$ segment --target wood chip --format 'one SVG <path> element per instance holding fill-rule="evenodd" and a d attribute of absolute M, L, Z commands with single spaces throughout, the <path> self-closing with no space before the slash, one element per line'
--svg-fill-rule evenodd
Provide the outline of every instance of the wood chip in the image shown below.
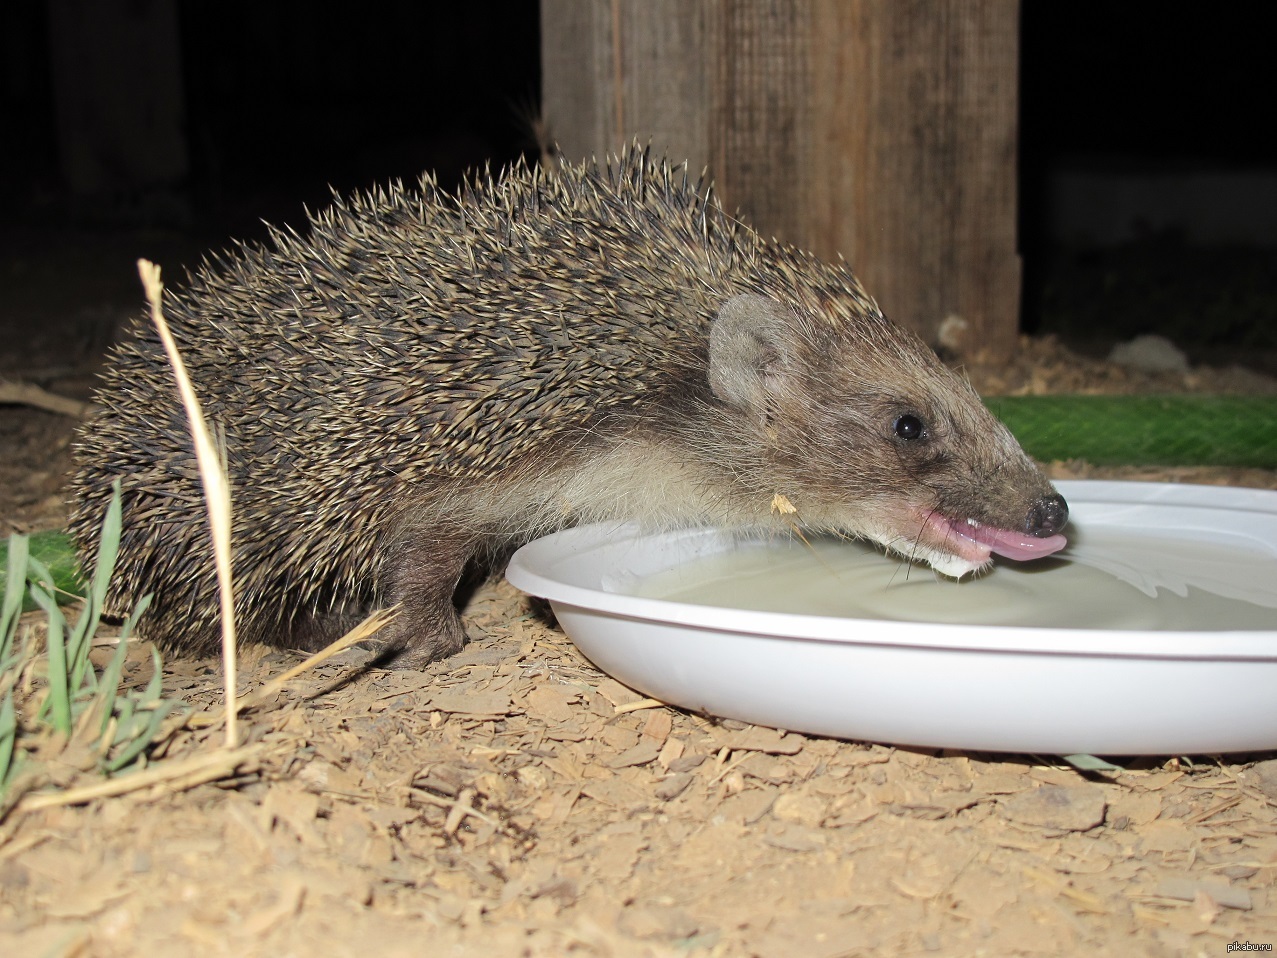
<path fill-rule="evenodd" d="M 1247 889 L 1218 882 L 1199 880 L 1188 878 L 1167 878 L 1158 883 L 1153 893 L 1157 897 L 1186 901 L 1194 901 L 1201 895 L 1205 895 L 1220 906 L 1238 910 L 1250 911 L 1252 907 L 1251 895 Z"/>
<path fill-rule="evenodd" d="M 655 761 L 659 755 L 659 749 L 655 744 L 649 741 L 640 741 L 608 762 L 608 767 L 615 769 L 642 766 Z"/>
<path fill-rule="evenodd" d="M 618 682 L 609 678 L 604 678 L 597 686 L 597 690 L 614 708 L 631 704 L 640 701 L 645 697 Z"/>
<path fill-rule="evenodd" d="M 659 746 L 665 743 L 673 728 L 673 716 L 669 709 L 664 708 L 654 710 L 648 713 L 640 733 L 643 738 L 653 741 Z"/>
<path fill-rule="evenodd" d="M 1273 802 L 1277 802 L 1277 759 L 1271 759 L 1258 763 L 1238 775 L 1245 783 L 1256 788 L 1267 798 Z"/>
<path fill-rule="evenodd" d="M 684 773 L 672 774 L 658 783 L 654 789 L 655 796 L 662 801 L 670 801 L 682 794 L 694 780 L 694 774 Z"/>
<path fill-rule="evenodd" d="M 481 717 L 500 717 L 509 714 L 511 699 L 510 694 L 504 691 L 494 692 L 484 692 L 443 690 L 433 693 L 429 698 L 429 707 L 447 713 Z"/>
<path fill-rule="evenodd" d="M 724 800 L 715 812 L 715 817 L 720 817 L 725 821 L 745 825 L 753 825 L 770 811 L 779 794 L 779 789 L 769 787 L 760 789 L 750 789 L 731 796 Z"/>
<path fill-rule="evenodd" d="M 671 738 L 665 741 L 661 748 L 657 760 L 661 767 L 669 770 L 672 763 L 682 758 L 686 746 L 682 740 Z"/>
<path fill-rule="evenodd" d="M 828 799 L 806 790 L 784 792 L 777 797 L 771 810 L 773 816 L 780 820 L 810 827 L 818 827 L 829 814 L 830 803 Z"/>
<path fill-rule="evenodd" d="M 1065 831 L 1085 831 L 1103 823 L 1106 803 L 1103 791 L 1098 786 L 1080 786 L 1068 787 L 1048 785 L 1012 796 L 1001 804 L 1001 812 L 1010 820 L 1028 825 Z"/>
<path fill-rule="evenodd" d="M 561 685 L 542 685 L 530 691 L 527 696 L 528 707 L 549 722 L 558 723 L 569 721 L 574 717 L 581 699 L 581 690 Z"/>
<path fill-rule="evenodd" d="M 794 755 L 801 751 L 804 745 L 804 737 L 796 735 L 786 735 L 776 730 L 757 726 L 751 726 L 741 731 L 732 733 L 723 744 L 732 751 L 754 751 L 774 755 Z"/>

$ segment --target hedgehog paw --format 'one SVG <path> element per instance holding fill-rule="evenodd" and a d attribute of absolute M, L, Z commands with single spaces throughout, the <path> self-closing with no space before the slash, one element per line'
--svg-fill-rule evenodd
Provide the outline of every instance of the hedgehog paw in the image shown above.
<path fill-rule="evenodd" d="M 434 617 L 434 628 L 422 628 L 422 620 L 415 621 L 402 611 L 396 620 L 388 625 L 383 634 L 371 640 L 378 652 L 376 665 L 396 669 L 420 669 L 438 660 L 459 652 L 465 643 L 465 631 L 459 616 L 454 610 L 450 609 L 442 615 Z"/>

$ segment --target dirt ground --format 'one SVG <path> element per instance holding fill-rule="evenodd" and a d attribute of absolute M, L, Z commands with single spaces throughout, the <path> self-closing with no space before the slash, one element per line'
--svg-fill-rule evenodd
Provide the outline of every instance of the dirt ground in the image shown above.
<path fill-rule="evenodd" d="M 1277 756 L 1261 755 L 1152 757 L 1121 761 L 1125 770 L 1085 774 L 1049 757 L 909 749 L 788 734 L 692 714 L 647 700 L 597 671 L 533 604 L 505 584 L 481 590 L 469 610 L 473 641 L 462 653 L 421 673 L 367 670 L 352 652 L 303 676 L 246 715 L 246 757 L 221 781 L 189 786 L 179 781 L 77 806 L 13 811 L 0 825 L 0 956 L 264 955 L 717 956 L 1094 955 L 1226 955 L 1232 944 L 1277 944 Z M 14 405 L 0 407 L 0 516 L 7 532 L 59 526 L 72 419 Z M 51 317 L 0 369 L 83 399 L 111 317 L 138 302 L 91 288 L 80 301 L 0 301 L 0 314 L 39 309 Z M 1077 358 L 1050 341 L 1031 341 L 1010 368 L 971 372 L 987 391 L 1277 390 L 1273 381 L 1232 370 L 1149 376 Z M 1053 476 L 1150 478 L 1277 487 L 1277 473 L 1229 469 L 1092 469 L 1081 463 L 1055 463 Z M 195 717 L 214 716 L 222 695 L 218 662 L 177 660 L 165 663 L 164 688 L 192 705 Z M 216 719 L 175 729 L 151 767 L 157 768 L 222 748 Z M 250 648 L 244 656 L 241 690 L 249 692 L 299 660 L 287 654 Z M 8 267 L 11 294 L 45 267 L 30 259 Z M 131 655 L 130 684 L 149 678 L 149 653 L 142 645 Z M 53 778 L 80 784 L 69 767 Z"/>

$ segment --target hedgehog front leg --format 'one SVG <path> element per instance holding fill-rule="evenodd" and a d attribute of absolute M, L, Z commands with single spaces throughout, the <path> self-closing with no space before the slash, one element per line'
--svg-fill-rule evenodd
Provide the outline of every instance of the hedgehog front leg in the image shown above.
<path fill-rule="evenodd" d="M 416 534 L 401 538 L 384 571 L 386 580 L 385 603 L 399 606 L 398 616 L 383 630 L 377 644 L 390 656 L 386 664 L 396 668 L 419 668 L 460 651 L 466 640 L 465 630 L 455 603 L 455 595 L 461 578 L 479 546 L 472 537 L 452 536 L 432 530 L 416 530 Z"/>

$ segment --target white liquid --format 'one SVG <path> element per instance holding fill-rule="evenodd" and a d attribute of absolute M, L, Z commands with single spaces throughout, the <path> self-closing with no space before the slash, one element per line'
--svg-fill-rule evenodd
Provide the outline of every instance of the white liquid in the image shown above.
<path fill-rule="evenodd" d="M 701 558 L 642 579 L 634 590 L 637 595 L 696 604 L 764 611 L 856 618 L 943 623 L 1120 630 L 1277 630 L 1277 555 L 1251 549 L 1236 549 L 1209 542 L 1140 537 L 1119 529 L 1090 531 L 1058 557 L 1023 563 L 998 560 L 990 573 L 955 581 L 860 543 L 817 539 L 809 546 L 797 540 L 747 543 L 731 551 Z"/>

